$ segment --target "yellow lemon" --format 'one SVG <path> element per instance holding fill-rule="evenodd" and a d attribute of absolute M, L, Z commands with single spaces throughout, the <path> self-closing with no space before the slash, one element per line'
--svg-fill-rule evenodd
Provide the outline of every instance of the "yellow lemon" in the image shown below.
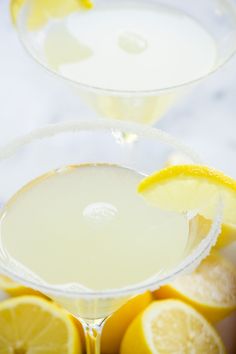
<path fill-rule="evenodd" d="M 177 300 L 163 300 L 153 302 L 150 306 L 133 321 L 126 332 L 121 345 L 121 354 L 132 354 L 136 353 L 149 354 L 162 354 L 166 353 L 171 354 L 181 353 L 220 354 L 225 353 L 225 349 L 221 339 L 215 330 L 205 318 L 189 305 Z"/>
<path fill-rule="evenodd" d="M 236 225 L 236 181 L 222 173 L 205 166 L 197 165 L 175 165 L 163 169 L 143 179 L 138 186 L 138 192 L 142 194 L 149 202 L 164 209 L 182 212 L 199 209 L 205 218 L 212 218 L 215 212 L 216 203 L 220 196 L 224 205 L 224 212 L 223 219 L 224 223 Z"/>
<path fill-rule="evenodd" d="M 131 299 L 110 317 L 106 322 L 103 329 L 102 336 L 102 341 L 101 346 L 103 354 L 115 354 L 119 353 L 120 344 L 126 330 L 134 318 L 150 304 L 153 298 L 151 292 L 146 292 L 146 293 L 136 296 Z"/>
<path fill-rule="evenodd" d="M 86 342 L 84 329 L 82 323 L 77 319 L 73 316 L 71 314 L 71 320 L 73 321 L 76 328 L 79 334 L 80 342 L 81 346 L 81 350 L 83 354 L 86 350 Z"/>
<path fill-rule="evenodd" d="M 22 297 L 11 298 L 0 303 L 0 353 L 29 353 L 34 354 L 38 353 L 47 354 L 78 354 L 82 353 L 80 343 L 78 332 L 71 318 L 65 310 L 50 302 L 40 297 L 34 296 L 20 296 Z"/>
<path fill-rule="evenodd" d="M 51 18 L 62 18 L 66 16 L 75 11 L 86 9 L 90 9 L 93 7 L 93 3 L 89 0 L 35 0 L 31 1 L 25 0 L 11 0 L 10 7 L 12 17 L 14 25 L 17 21 L 17 18 L 20 11 L 25 3 L 27 6 L 27 25 L 29 30 L 36 30 L 47 23 Z"/>
<path fill-rule="evenodd" d="M 236 226 L 234 225 L 227 224 L 223 224 L 221 230 L 221 232 L 219 236 L 216 244 L 215 247 L 219 249 L 222 248 L 223 248 L 236 241 Z"/>
<path fill-rule="evenodd" d="M 162 287 L 154 293 L 155 297 L 160 299 L 169 298 L 174 298 L 182 300 L 188 303 L 194 307 L 206 317 L 209 321 L 214 322 L 218 321 L 229 315 L 232 311 L 236 309 L 236 269 L 233 264 L 232 264 L 217 253 L 214 252 L 204 260 L 192 274 L 180 276 L 171 283 Z"/>
<path fill-rule="evenodd" d="M 1 290 L 12 296 L 31 295 L 39 295 L 45 297 L 44 295 L 30 288 L 28 288 L 15 282 L 9 278 L 3 275 L 0 275 L 0 290 Z"/>

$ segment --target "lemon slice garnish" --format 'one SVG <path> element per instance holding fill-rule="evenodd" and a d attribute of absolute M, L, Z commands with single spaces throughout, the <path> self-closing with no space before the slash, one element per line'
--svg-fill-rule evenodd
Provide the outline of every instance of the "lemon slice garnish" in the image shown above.
<path fill-rule="evenodd" d="M 165 168 L 142 180 L 138 187 L 138 192 L 142 194 L 146 200 L 155 205 L 164 209 L 180 212 L 186 212 L 192 210 L 199 210 L 202 215 L 208 218 L 214 218 L 217 203 L 221 197 L 224 209 L 223 214 L 223 222 L 226 223 L 236 225 L 236 181 L 220 172 L 205 166 L 195 165 L 177 165 Z"/>
<path fill-rule="evenodd" d="M 55 19 L 62 18 L 74 12 L 82 10 L 88 10 L 93 8 L 93 4 L 91 0 L 35 0 L 31 1 L 25 0 L 11 0 L 10 7 L 13 23 L 16 24 L 18 16 L 23 6 L 28 6 L 27 11 L 27 26 L 28 30 L 36 30 L 43 26 L 51 19 Z"/>

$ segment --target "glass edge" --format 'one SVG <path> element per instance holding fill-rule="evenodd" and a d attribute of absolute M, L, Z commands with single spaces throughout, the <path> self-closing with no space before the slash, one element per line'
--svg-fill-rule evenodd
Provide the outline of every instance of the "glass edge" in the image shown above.
<path fill-rule="evenodd" d="M 10 157 L 21 147 L 27 144 L 34 142 L 35 140 L 42 139 L 64 133 L 74 133 L 86 130 L 107 130 L 111 131 L 115 129 L 124 132 L 131 132 L 136 134 L 141 137 L 156 139 L 161 141 L 183 151 L 190 156 L 196 164 L 201 163 L 197 155 L 188 147 L 174 138 L 169 134 L 161 130 L 147 126 L 135 123 L 117 121 L 115 120 L 99 119 L 92 121 L 80 121 L 61 123 L 55 125 L 51 125 L 37 129 L 21 137 L 17 138 L 10 143 L 0 149 L 0 161 Z M 61 297 L 82 297 L 91 298 L 98 297 L 107 298 L 117 296 L 124 296 L 129 295 L 147 290 L 152 290 L 158 286 L 168 282 L 174 277 L 185 270 L 189 269 L 190 266 L 201 260 L 203 256 L 207 253 L 216 240 L 220 230 L 222 211 L 222 203 L 220 203 L 210 231 L 205 240 L 204 244 L 200 244 L 198 248 L 194 251 L 194 255 L 188 257 L 171 273 L 165 274 L 164 278 L 159 278 L 154 281 L 150 281 L 127 288 L 101 291 L 83 292 L 70 289 L 65 290 L 61 289 L 55 289 L 55 286 L 50 286 L 40 285 L 33 281 L 27 281 L 7 268 L 1 263 L 0 268 L 3 273 L 18 282 L 46 293 Z"/>

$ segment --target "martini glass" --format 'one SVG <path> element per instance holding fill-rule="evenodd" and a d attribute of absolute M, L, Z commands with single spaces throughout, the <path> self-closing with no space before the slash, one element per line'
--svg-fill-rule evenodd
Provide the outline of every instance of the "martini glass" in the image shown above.
<path fill-rule="evenodd" d="M 25 185 L 39 176 L 53 170 L 57 171 L 66 166 L 73 166 L 83 164 L 107 164 L 111 166 L 121 166 L 133 171 L 137 171 L 143 175 L 148 175 L 161 168 L 172 151 L 178 151 L 185 154 L 194 163 L 200 163 L 198 156 L 188 148 L 164 132 L 159 130 L 134 123 L 98 119 L 93 122 L 89 121 L 80 121 L 45 127 L 17 139 L 8 145 L 0 149 L 0 175 L 1 187 L 0 194 L 3 211 L 11 197 Z M 46 281 L 27 266 L 12 256 L 4 246 L 3 227 L 1 219 L 0 268 L 2 273 L 20 283 L 38 290 L 55 300 L 82 322 L 86 335 L 87 353 L 100 354 L 100 337 L 104 320 L 134 295 L 150 290 L 154 290 L 178 276 L 194 269 L 205 256 L 207 256 L 219 233 L 221 221 L 221 208 L 217 205 L 213 220 L 209 221 L 208 228 L 203 230 L 198 224 L 199 218 L 193 217 L 202 210 L 188 212 L 187 241 L 178 259 L 168 267 L 164 267 L 164 263 L 169 264 L 173 248 L 173 242 L 169 242 L 163 262 L 163 269 L 144 279 L 117 287 L 108 285 L 99 290 L 87 287 L 78 282 L 58 284 Z M 94 255 L 96 267 L 92 267 L 88 260 L 83 265 L 83 270 L 92 280 L 94 276 L 102 282 L 107 276 L 105 272 L 101 274 L 97 273 L 101 262 L 106 265 L 105 269 L 111 269 L 113 273 L 112 277 L 116 282 L 116 277 L 125 278 L 135 261 L 136 245 L 128 246 L 128 242 L 124 242 L 123 249 L 130 252 L 129 261 L 125 265 L 127 270 L 122 274 L 116 273 L 114 263 L 112 250 L 109 245 L 104 245 L 108 255 L 105 257 L 91 245 L 91 251 Z M 135 134 L 139 137 L 137 143 L 132 145 L 127 144 L 123 145 L 119 144 L 113 134 L 114 130 L 127 134 Z M 22 243 L 24 235 L 17 231 L 13 236 L 17 250 Z M 144 269 L 150 257 L 144 252 L 143 257 L 139 258 L 139 263 Z M 174 239 L 176 225 L 168 218 L 168 226 Z M 50 260 L 50 270 L 54 265 L 54 258 L 58 248 L 54 246 Z M 129 228 L 139 221 L 131 215 L 127 224 Z M 46 251 L 47 243 L 41 255 L 41 262 L 46 262 Z M 124 196 L 119 190 L 124 205 L 128 201 L 127 190 Z M 120 264 L 126 260 L 123 252 L 121 254 Z M 34 251 L 28 244 L 26 254 Z M 55 246 L 60 240 L 54 235 Z M 127 239 L 134 237 L 131 233 L 126 235 Z M 82 257 L 78 246 L 77 257 Z M 67 265 L 65 260 L 61 263 L 65 269 Z M 94 237 L 98 236 L 95 226 L 94 231 Z M 27 218 L 32 218 L 31 209 Z M 146 241 L 146 232 L 141 237 Z M 69 245 L 65 243 L 64 252 Z M 40 256 L 38 251 L 33 257 Z M 48 203 L 44 209 L 49 210 Z M 88 251 L 87 260 L 91 256 Z M 152 249 L 157 245 L 151 244 Z"/>
<path fill-rule="evenodd" d="M 76 1 L 71 1 L 58 1 L 58 9 L 48 9 L 48 1 L 25 0 L 17 16 L 16 25 L 21 41 L 29 54 L 40 64 L 59 79 L 63 79 L 78 92 L 81 98 L 101 116 L 149 124 L 153 124 L 182 96 L 198 83 L 223 66 L 236 51 L 236 3 L 230 0 L 94 0 L 94 9 L 84 11 L 75 7 Z"/>

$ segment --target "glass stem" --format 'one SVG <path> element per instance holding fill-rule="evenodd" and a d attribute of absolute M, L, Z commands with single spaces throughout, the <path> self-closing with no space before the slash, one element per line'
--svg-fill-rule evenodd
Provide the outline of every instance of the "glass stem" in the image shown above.
<path fill-rule="evenodd" d="M 95 320 L 91 321 L 83 320 L 80 319 L 81 323 L 82 323 L 85 335 L 86 347 L 86 354 L 100 354 L 101 352 L 101 335 L 103 326 L 105 319 Z"/>

